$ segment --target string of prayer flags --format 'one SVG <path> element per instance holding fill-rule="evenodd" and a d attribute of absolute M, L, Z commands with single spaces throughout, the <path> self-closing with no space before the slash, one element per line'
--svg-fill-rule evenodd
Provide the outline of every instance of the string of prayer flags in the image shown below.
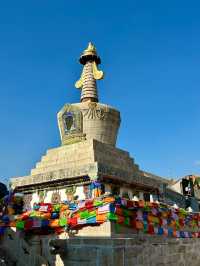
<path fill-rule="evenodd" d="M 97 182 L 93 182 L 92 189 L 95 190 L 98 197 L 84 200 L 69 202 L 64 202 L 55 204 L 47 203 L 35 203 L 32 210 L 16 213 L 14 206 L 10 201 L 14 201 L 20 203 L 20 196 L 16 197 L 12 197 L 12 195 L 7 196 L 4 202 L 8 205 L 7 212 L 2 213 L 0 217 L 0 236 L 4 233 L 7 227 L 16 227 L 17 230 L 27 232 L 34 234 L 45 234 L 54 232 L 55 234 L 59 234 L 66 230 L 80 230 L 84 227 L 94 225 L 99 225 L 108 221 L 114 222 L 119 231 L 121 226 L 132 228 L 134 233 L 140 231 L 152 235 L 158 235 L 166 237 L 185 238 L 196 238 L 200 237 L 200 213 L 190 213 L 182 209 L 175 208 L 163 203 L 145 202 L 141 200 L 137 201 L 133 201 L 122 198 L 118 196 L 103 196 L 97 191 L 101 189 L 101 185 Z"/>

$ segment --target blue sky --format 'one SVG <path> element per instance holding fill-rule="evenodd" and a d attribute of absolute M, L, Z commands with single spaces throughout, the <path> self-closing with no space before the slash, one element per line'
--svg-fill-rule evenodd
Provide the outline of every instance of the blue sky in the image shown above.
<path fill-rule="evenodd" d="M 79 101 L 79 91 L 74 88 L 74 82 L 80 77 L 81 67 L 78 63 L 78 57 L 89 41 L 94 42 L 102 59 L 101 69 L 105 71 L 105 80 L 98 82 L 100 101 L 116 107 L 121 111 L 122 121 L 118 141 L 118 147 L 129 151 L 141 168 L 163 176 L 178 177 L 192 173 L 200 173 L 200 142 L 199 138 L 200 126 L 200 92 L 199 88 L 200 80 L 200 1 L 162 1 L 137 0 L 126 1 L 84 1 L 80 0 L 72 1 L 60 1 L 23 1 L 1 1 L 0 8 L 0 162 L 0 174 L 1 180 L 16 176 L 27 175 L 30 170 L 47 150 L 60 145 L 60 141 L 56 118 L 56 114 L 65 103 L 71 103 Z"/>

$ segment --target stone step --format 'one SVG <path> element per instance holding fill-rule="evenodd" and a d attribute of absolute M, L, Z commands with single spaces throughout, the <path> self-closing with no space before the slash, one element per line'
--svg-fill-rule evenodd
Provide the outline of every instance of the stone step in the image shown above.
<path fill-rule="evenodd" d="M 96 154 L 92 151 L 84 151 L 80 153 L 80 150 L 79 152 L 65 155 L 65 156 L 58 157 L 60 156 L 43 156 L 41 160 L 38 164 L 43 163 L 41 164 L 48 165 L 55 164 L 55 162 L 69 162 L 78 160 L 90 157 L 93 162 L 95 157 L 95 161 L 110 161 L 118 163 L 123 162 L 121 163 L 125 162 L 129 164 L 134 164 L 134 160 L 130 157 L 114 156 L 110 156 L 110 155 L 106 153 Z"/>
<path fill-rule="evenodd" d="M 82 165 L 91 163 L 91 159 L 90 158 L 88 159 L 81 160 L 77 161 L 74 161 L 70 163 L 61 163 L 60 165 L 60 163 L 48 166 L 49 167 L 43 167 L 42 165 L 39 167 L 35 168 L 31 170 L 31 175 L 33 175 L 41 173 L 49 172 L 58 170 L 66 168 L 72 168 Z"/>
<path fill-rule="evenodd" d="M 94 160 L 94 155 L 91 153 L 82 153 L 78 154 L 74 154 L 71 156 L 67 156 L 59 158 L 60 157 L 45 156 L 45 161 L 43 156 L 42 161 L 37 163 L 35 169 L 33 169 L 31 173 L 36 169 L 40 171 L 44 171 L 44 169 L 48 171 L 50 169 L 58 169 L 63 167 L 63 165 L 68 167 L 76 165 L 94 162 L 105 163 L 110 165 L 114 167 L 119 166 L 123 169 L 132 169 L 134 166 L 134 161 L 132 158 L 128 157 L 121 157 L 123 156 L 117 157 L 113 156 L 109 156 L 105 153 L 106 154 L 98 154 L 98 156 L 95 156 L 97 160 Z"/>
<path fill-rule="evenodd" d="M 106 165 L 107 165 L 111 166 L 115 168 L 118 167 L 122 169 L 123 170 L 129 170 L 133 169 L 134 165 L 135 164 L 125 162 L 121 162 L 115 163 L 111 161 L 106 161 Z M 98 163 L 104 164 L 104 162 L 102 161 L 98 161 Z"/>
<path fill-rule="evenodd" d="M 107 156 L 117 157 L 124 158 L 131 158 L 129 154 L 127 153 L 120 152 L 119 150 L 107 149 L 95 149 L 95 155 L 97 156 L 103 154 L 105 154 Z"/>
<path fill-rule="evenodd" d="M 82 141 L 84 142 L 80 142 L 69 145 L 66 145 L 59 147 L 47 150 L 46 155 L 51 155 L 55 153 L 62 153 L 60 154 L 70 151 L 77 150 L 84 149 L 82 148 L 86 149 L 92 146 L 92 142 L 90 141 Z"/>
<path fill-rule="evenodd" d="M 94 160 L 93 156 L 89 155 L 85 156 L 77 156 L 66 158 L 66 157 L 64 158 L 55 160 L 41 161 L 37 163 L 36 162 L 36 166 L 35 168 L 46 167 L 55 165 L 60 164 L 67 164 L 75 162 L 87 160 L 87 161 L 90 160 L 92 162 L 94 162 Z"/>
<path fill-rule="evenodd" d="M 49 163 L 60 160 L 69 160 L 65 158 L 74 158 L 74 160 L 76 160 L 80 158 L 84 158 L 85 157 L 85 153 L 90 153 L 92 157 L 94 153 L 95 160 L 98 161 L 100 157 L 101 158 L 104 158 L 105 160 L 109 160 L 109 158 L 112 158 L 112 160 L 116 160 L 114 159 L 117 158 L 123 161 L 130 161 L 134 164 L 134 160 L 126 154 L 116 151 L 117 152 L 108 151 L 104 150 L 106 151 L 100 150 L 102 151 L 94 150 L 93 151 L 93 147 L 88 148 L 90 149 L 84 149 L 75 151 L 71 150 L 66 151 L 68 152 L 60 153 L 53 153 L 42 156 L 41 162 L 47 162 Z"/>
<path fill-rule="evenodd" d="M 63 163 L 69 163 L 82 160 L 86 160 L 90 159 L 91 162 L 94 162 L 94 158 L 93 154 L 89 153 L 83 153 L 79 154 L 74 154 L 70 156 L 61 157 L 61 158 L 56 157 L 52 158 L 53 157 L 47 158 L 46 157 L 44 161 L 43 157 L 42 160 L 36 164 L 36 167 L 40 167 L 40 165 L 47 166 L 56 165 L 54 164 Z"/>
<path fill-rule="evenodd" d="M 48 160 L 48 158 L 57 159 L 62 158 L 68 156 L 73 156 L 74 154 L 81 153 L 91 152 L 93 151 L 93 147 L 92 146 L 88 147 L 85 146 L 85 147 L 74 149 L 63 150 L 63 151 L 56 150 L 53 152 L 47 152 L 46 155 L 42 156 L 42 160 Z"/>
<path fill-rule="evenodd" d="M 81 150 L 83 151 L 77 151 L 64 154 L 58 154 L 50 155 L 46 155 L 41 158 L 41 161 L 45 162 L 46 161 L 51 161 L 60 160 L 73 157 L 73 158 L 84 157 L 86 153 L 87 154 L 90 153 L 91 155 L 92 151 L 86 150 L 87 151 Z"/>
<path fill-rule="evenodd" d="M 114 166 L 116 165 L 120 165 L 130 168 L 132 168 L 134 164 L 134 161 L 131 157 L 127 158 L 111 156 L 107 156 L 106 154 L 102 154 L 97 156 L 96 160 L 94 160 L 94 158 L 93 154 L 87 153 L 88 154 L 82 153 L 80 154 L 75 154 L 72 156 L 67 158 L 67 157 L 52 159 L 52 157 L 48 158 L 48 160 L 43 160 L 42 158 L 42 161 L 37 163 L 36 166 L 37 169 L 42 167 L 43 168 L 49 167 L 53 166 L 58 167 L 59 164 L 65 164 L 67 165 L 71 163 L 87 160 L 86 161 L 94 162 L 95 161 L 102 163 L 106 163 Z"/>

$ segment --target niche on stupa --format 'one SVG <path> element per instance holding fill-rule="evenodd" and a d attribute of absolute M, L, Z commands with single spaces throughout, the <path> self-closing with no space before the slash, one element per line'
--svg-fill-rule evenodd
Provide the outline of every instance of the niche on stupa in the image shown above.
<path fill-rule="evenodd" d="M 73 143 L 78 142 L 85 139 L 85 135 L 83 132 L 83 118 L 82 113 L 78 107 L 70 104 L 66 104 L 61 110 L 58 114 L 58 124 L 60 132 L 61 139 L 62 145 L 70 144 Z"/>

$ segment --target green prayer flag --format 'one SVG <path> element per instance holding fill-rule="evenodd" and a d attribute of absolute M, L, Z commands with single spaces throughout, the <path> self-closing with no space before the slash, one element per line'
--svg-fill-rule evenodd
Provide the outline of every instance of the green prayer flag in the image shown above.
<path fill-rule="evenodd" d="M 88 218 L 96 217 L 96 211 L 92 211 L 88 213 Z"/>
<path fill-rule="evenodd" d="M 60 204 L 57 204 L 53 206 L 54 213 L 55 212 L 59 212 L 60 210 Z"/>
<path fill-rule="evenodd" d="M 93 204 L 95 206 L 102 206 L 103 205 L 103 201 L 101 201 L 95 200 Z"/>
<path fill-rule="evenodd" d="M 59 220 L 59 224 L 61 227 L 65 227 L 63 226 L 67 225 L 67 218 L 63 217 L 64 218 L 60 218 Z"/>
<path fill-rule="evenodd" d="M 17 221 L 16 224 L 16 228 L 20 230 L 24 229 L 25 221 Z"/>
<path fill-rule="evenodd" d="M 128 226 L 130 225 L 130 218 L 129 217 L 125 217 L 125 219 L 124 224 Z"/>
<path fill-rule="evenodd" d="M 80 212 L 80 218 L 83 219 L 87 219 L 89 217 L 89 213 L 88 210 L 87 210 Z"/>
<path fill-rule="evenodd" d="M 117 221 L 117 215 L 113 213 L 108 213 L 108 216 L 107 216 L 109 220 L 116 221 Z"/>

